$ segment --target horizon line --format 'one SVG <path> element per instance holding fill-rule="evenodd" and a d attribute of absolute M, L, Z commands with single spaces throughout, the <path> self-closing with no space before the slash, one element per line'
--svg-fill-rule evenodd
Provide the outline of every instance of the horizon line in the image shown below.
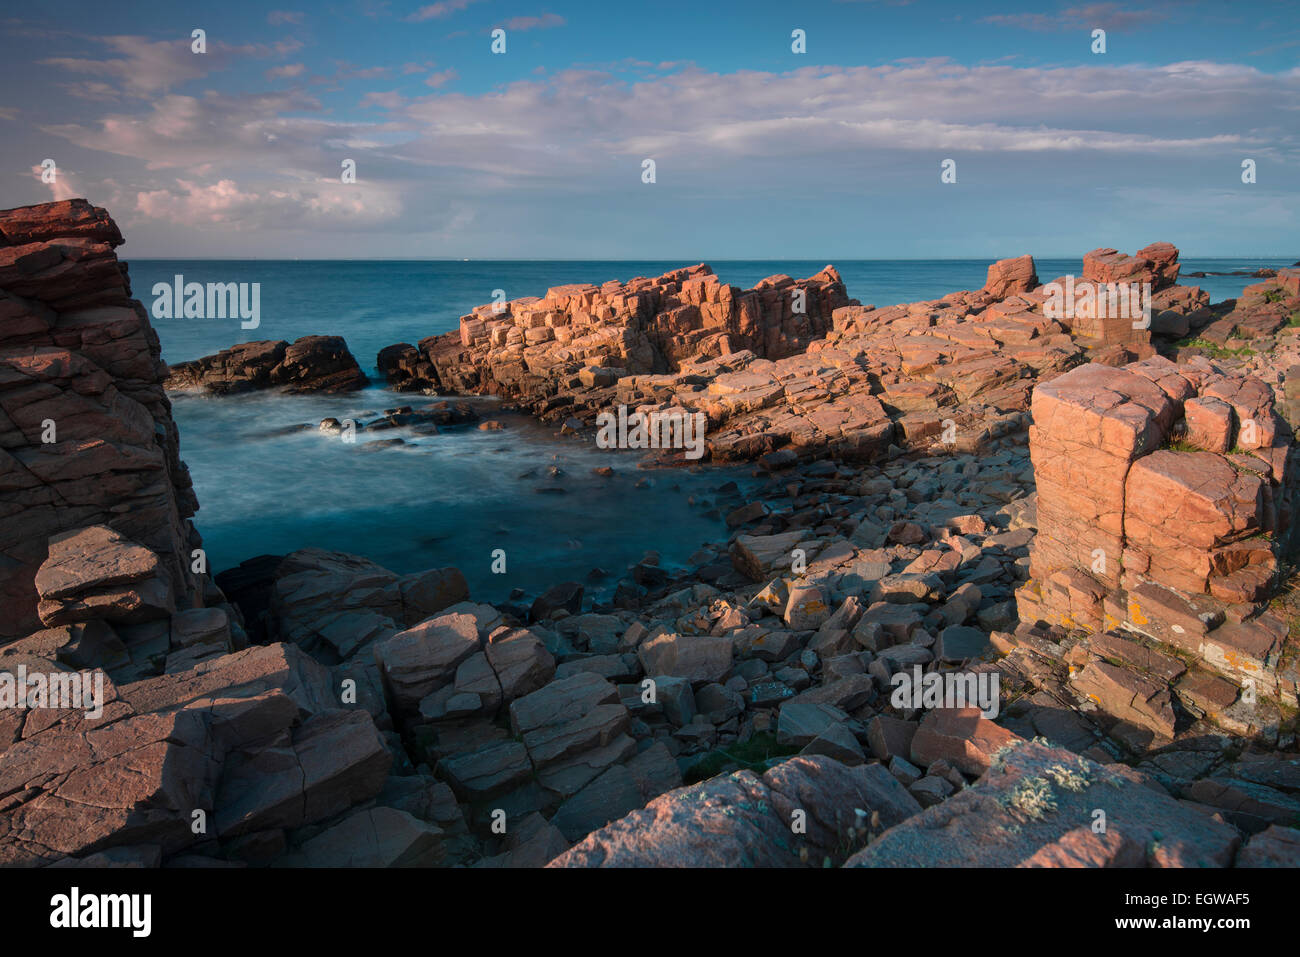
<path fill-rule="evenodd" d="M 373 257 L 369 258 L 307 257 L 164 256 L 118 257 L 127 262 L 136 261 L 176 262 L 181 261 L 227 261 L 377 263 L 393 262 L 432 263 L 652 263 L 686 262 L 682 257 L 655 258 L 460 258 Z M 714 258 L 693 259 L 692 263 L 803 262 L 825 262 L 830 265 L 839 262 L 911 263 L 916 262 L 996 262 L 1000 259 L 988 257 L 848 258 L 838 257 L 792 257 Z M 1291 259 L 1290 255 L 1248 255 L 1186 254 L 1179 250 L 1180 265 L 1187 259 L 1204 259 L 1229 261 L 1280 260 Z M 1027 254 L 1038 260 L 1083 259 L 1082 254 L 1065 256 Z"/>

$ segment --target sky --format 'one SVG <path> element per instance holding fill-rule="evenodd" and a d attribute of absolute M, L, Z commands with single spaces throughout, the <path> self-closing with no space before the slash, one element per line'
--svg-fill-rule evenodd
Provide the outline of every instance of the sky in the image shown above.
<path fill-rule="evenodd" d="M 935 3 L 880 0 L 734 3 L 531 0 L 316 0 L 310 4 L 51 2 L 0 11 L 0 209 L 80 195 L 108 208 L 127 236 L 129 257 L 532 259 L 864 259 L 1074 257 L 1100 245 L 1131 251 L 1159 239 L 1174 242 L 1185 256 L 1300 257 L 1300 29 L 1295 2 Z M 204 30 L 204 51 L 195 53 L 193 31 Z M 493 52 L 495 30 L 504 31 L 504 52 Z M 355 182 L 343 182 L 345 162 L 355 163 Z M 1248 159 L 1256 181 L 1242 182 Z"/>

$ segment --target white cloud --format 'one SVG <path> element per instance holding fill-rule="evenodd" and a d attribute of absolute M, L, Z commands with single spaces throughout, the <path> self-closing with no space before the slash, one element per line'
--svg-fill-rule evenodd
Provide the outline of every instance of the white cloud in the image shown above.
<path fill-rule="evenodd" d="M 50 191 L 50 200 L 59 201 L 85 196 L 84 192 L 77 182 L 77 178 L 69 171 L 55 167 L 54 172 L 54 180 L 47 183 L 43 177 L 46 168 L 38 164 L 31 167 L 31 174 L 43 183 Z"/>
<path fill-rule="evenodd" d="M 1008 64 L 967 66 L 934 57 L 861 67 L 811 66 L 780 73 L 747 71 L 724 74 L 668 62 L 632 81 L 606 71 L 570 69 L 511 82 L 482 93 L 449 92 L 454 69 L 414 77 L 430 88 L 425 95 L 358 89 L 349 103 L 382 109 L 373 123 L 343 120 L 303 89 L 241 94 L 154 94 L 146 104 L 127 97 L 90 119 L 46 125 L 39 130 L 85 149 L 122 157 L 112 174 L 127 183 L 135 215 L 150 223 L 204 223 L 227 229 L 321 227 L 334 217 L 357 228 L 382 227 L 395 235 L 426 235 L 432 219 L 473 221 L 485 236 L 530 203 L 539 210 L 560 202 L 594 210 L 627 200 L 645 156 L 657 159 L 661 193 L 689 187 L 674 200 L 740 203 L 737 208 L 758 209 L 778 192 L 825 196 L 916 189 L 918 169 L 933 162 L 935 184 L 940 157 L 962 158 L 962 184 L 976 182 L 965 163 L 983 163 L 985 188 L 1000 170 L 1038 170 L 1011 188 L 1088 191 L 1128 167 L 1163 185 L 1168 169 L 1219 163 L 1230 180 L 1242 154 L 1293 170 L 1300 150 L 1297 127 L 1286 122 L 1290 103 L 1300 103 L 1300 69 L 1275 75 L 1236 65 L 1197 60 L 1158 66 L 1019 67 Z M 107 96 L 130 81 L 116 74 L 87 82 L 83 93 Z M 357 159 L 359 183 L 336 186 L 340 159 Z M 337 64 L 339 86 L 383 71 Z M 296 63 L 269 72 L 297 78 Z M 160 67 L 147 83 L 156 84 L 173 75 Z"/>
<path fill-rule="evenodd" d="M 503 25 L 507 30 L 522 32 L 531 30 L 552 28 L 565 25 L 565 19 L 561 16 L 549 12 L 538 16 L 520 16 L 511 18 L 505 21 Z"/>
<path fill-rule="evenodd" d="M 455 13 L 463 10 L 481 0 L 439 0 L 439 2 L 424 6 L 418 9 L 406 18 L 409 22 L 420 22 L 432 19 L 444 19 Z"/>
<path fill-rule="evenodd" d="M 293 63 L 272 68 L 265 73 L 268 80 L 272 80 L 282 78 L 296 78 L 302 76 L 306 68 L 304 63 Z"/>
<path fill-rule="evenodd" d="M 457 71 L 453 68 L 449 68 L 445 70 L 432 73 L 424 80 L 425 85 L 437 89 L 456 79 L 458 75 Z"/>
<path fill-rule="evenodd" d="M 341 227 L 382 223 L 400 215 L 402 203 L 389 189 L 361 182 L 350 184 L 321 179 L 290 187 L 261 190 L 241 188 L 235 180 L 225 179 L 206 185 L 179 178 L 174 187 L 138 192 L 135 212 L 148 219 L 197 225 L 222 224 L 241 230 L 320 226 Z"/>
<path fill-rule="evenodd" d="M 189 36 L 159 41 L 139 36 L 92 37 L 118 56 L 102 59 L 79 57 L 53 57 L 42 60 L 41 65 L 118 82 L 123 93 L 145 98 L 159 91 L 166 91 L 228 68 L 235 59 L 242 57 L 278 57 L 288 55 L 302 48 L 301 41 L 290 39 L 268 44 L 249 44 L 233 46 L 219 42 L 209 42 L 205 54 L 193 53 Z"/>

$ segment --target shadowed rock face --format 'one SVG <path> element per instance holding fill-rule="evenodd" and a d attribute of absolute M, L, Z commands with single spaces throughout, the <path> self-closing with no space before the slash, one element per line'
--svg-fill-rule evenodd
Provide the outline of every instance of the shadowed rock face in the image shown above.
<path fill-rule="evenodd" d="M 132 298 L 126 268 L 112 251 L 123 239 L 107 213 L 81 199 L 0 212 L 0 642 L 38 629 L 36 571 L 46 559 L 51 535 L 101 524 L 156 553 L 178 604 L 191 604 L 197 583 L 189 570 L 189 553 L 199 542 L 188 520 L 197 507 L 188 473 L 180 459 L 178 435 L 162 384 L 166 373 L 156 335 L 142 305 Z"/>
<path fill-rule="evenodd" d="M 352 391 L 366 387 L 368 380 L 349 351 L 343 337 L 314 335 L 301 338 L 291 344 L 284 341 L 259 341 L 242 343 L 214 355 L 172 365 L 165 386 L 172 391 L 200 391 L 218 395 L 236 394 L 264 389 L 281 388 L 290 393 L 324 392 L 329 393 Z"/>
<path fill-rule="evenodd" d="M 227 840 L 270 828 L 296 827 L 333 816 L 381 791 L 392 759 L 368 714 L 337 709 L 327 671 L 292 646 L 274 645 L 233 654 L 179 675 L 167 675 L 121 686 L 106 681 L 102 717 L 92 718 L 79 711 L 32 712 L 24 724 L 23 713 L 6 712 L 0 719 L 0 740 L 5 742 L 0 769 L 0 791 L 12 796 L 0 814 L 0 865 L 33 865 L 125 845 L 151 845 L 169 857 L 214 835 Z M 202 811 L 207 830 L 194 831 L 195 811 Z"/>

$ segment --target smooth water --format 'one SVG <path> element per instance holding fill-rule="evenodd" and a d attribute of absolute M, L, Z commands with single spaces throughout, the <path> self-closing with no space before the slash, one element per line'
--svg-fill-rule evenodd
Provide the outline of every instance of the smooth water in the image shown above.
<path fill-rule="evenodd" d="M 604 451 L 518 416 L 507 417 L 505 431 L 480 431 L 470 425 L 423 437 L 401 431 L 359 432 L 354 446 L 314 429 L 323 417 L 366 419 L 388 407 L 437 401 L 374 387 L 346 396 L 251 395 L 223 398 L 175 396 L 174 412 L 201 508 L 195 519 L 215 570 L 254 556 L 312 546 L 357 553 L 402 573 L 448 564 L 462 568 L 475 598 L 500 601 L 516 586 L 531 594 L 562 580 L 585 580 L 594 568 L 609 572 L 608 587 L 648 550 L 659 551 L 666 565 L 681 565 L 700 544 L 724 538 L 726 527 L 712 508 L 720 484 L 750 481 L 750 469 L 638 470 L 639 453 Z M 453 330 L 461 316 L 502 290 L 507 298 L 544 294 L 550 285 L 658 275 L 687 262 L 486 262 L 192 261 L 130 260 L 133 293 L 150 309 L 153 285 L 181 274 L 186 281 L 260 283 L 260 327 L 244 331 L 236 319 L 154 319 L 166 361 L 177 362 L 214 353 L 241 341 L 341 334 L 368 375 L 381 347 Z M 879 306 L 930 298 L 983 285 L 988 261 L 836 262 L 852 298 Z M 812 275 L 826 265 L 820 261 L 711 262 L 721 280 L 746 288 L 771 274 Z M 1182 271 L 1253 269 L 1290 265 L 1283 261 L 1187 260 Z M 1192 278 L 1216 300 L 1238 295 L 1251 277 Z M 1043 281 L 1082 270 L 1077 259 L 1037 262 Z M 491 574 L 493 550 L 505 549 L 507 574 Z M 405 437 L 406 447 L 367 447 L 372 440 Z M 484 418 L 497 415 L 493 399 L 473 400 Z M 591 469 L 612 464 L 614 477 L 596 477 Z"/>

